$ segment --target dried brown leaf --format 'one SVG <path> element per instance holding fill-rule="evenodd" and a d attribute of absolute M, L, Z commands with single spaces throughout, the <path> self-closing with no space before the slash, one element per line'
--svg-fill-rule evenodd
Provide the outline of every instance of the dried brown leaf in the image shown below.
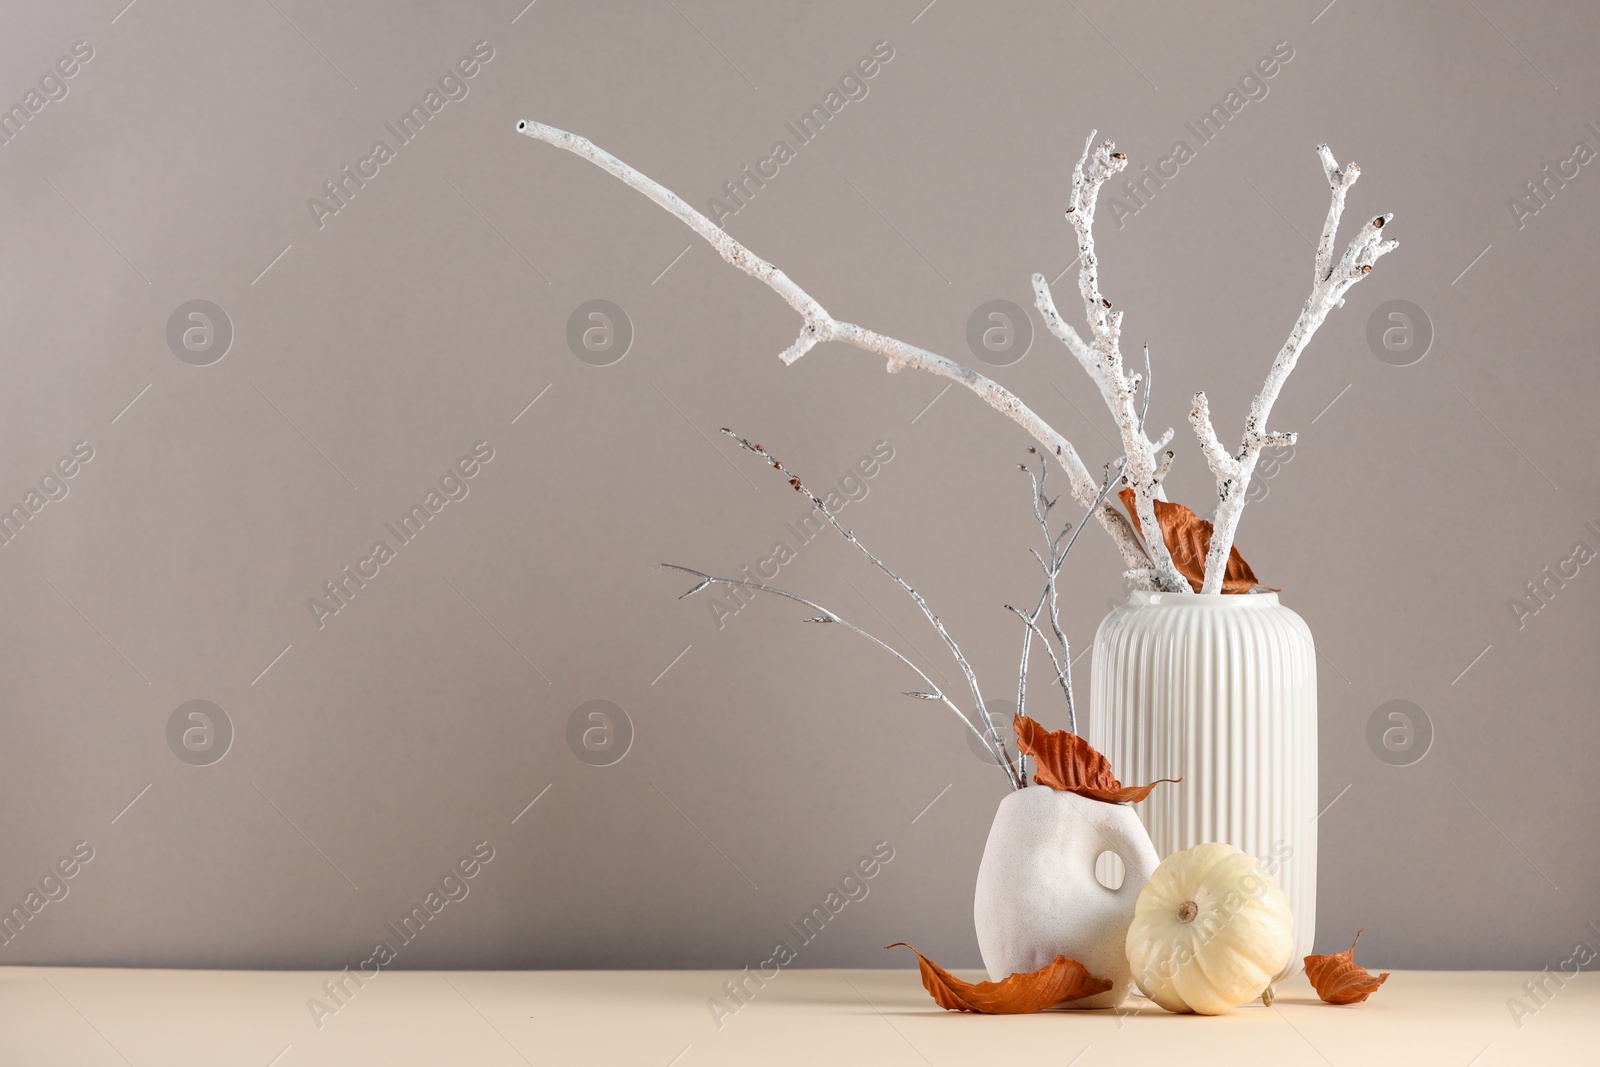
<path fill-rule="evenodd" d="M 1013 975 L 1000 982 L 967 983 L 921 955 L 914 947 L 902 942 L 884 948 L 907 947 L 917 955 L 924 987 L 938 1004 L 945 1009 L 990 1014 L 1014 1014 L 1034 1012 L 1107 991 L 1113 986 L 1112 980 L 1093 977 L 1081 963 L 1064 956 L 1057 956 L 1053 962 L 1034 972 Z"/>
<path fill-rule="evenodd" d="M 1034 783 L 1110 803 L 1130 803 L 1144 800 L 1160 781 L 1172 782 L 1178 779 L 1165 779 L 1142 786 L 1123 787 L 1113 774 L 1108 760 L 1079 736 L 1067 731 L 1047 731 L 1035 720 L 1019 714 L 1014 719 L 1019 751 L 1034 758 L 1036 765 Z"/>
<path fill-rule="evenodd" d="M 1363 931 L 1359 931 L 1349 949 L 1329 955 L 1309 955 L 1304 958 L 1304 966 L 1308 978 L 1321 999 L 1330 1004 L 1343 1005 L 1363 1002 L 1386 981 L 1391 972 L 1384 972 L 1376 977 L 1353 961 L 1353 951 Z"/>
<path fill-rule="evenodd" d="M 1157 522 L 1160 526 L 1163 539 L 1176 567 L 1196 593 L 1203 587 L 1206 557 L 1210 547 L 1213 529 L 1212 523 L 1200 518 L 1188 507 L 1168 501 L 1156 500 L 1153 504 Z M 1249 593 L 1261 585 L 1235 545 L 1231 550 L 1224 575 L 1222 592 L 1229 594 Z M 1134 490 L 1125 487 L 1118 495 L 1132 518 L 1134 526 L 1148 542 L 1149 534 L 1140 527 L 1136 507 Z"/>

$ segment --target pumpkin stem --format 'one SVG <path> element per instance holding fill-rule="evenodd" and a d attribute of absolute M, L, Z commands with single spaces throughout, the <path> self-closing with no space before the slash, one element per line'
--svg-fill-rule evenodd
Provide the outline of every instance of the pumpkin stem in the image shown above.
<path fill-rule="evenodd" d="M 1182 903 L 1177 910 L 1177 917 L 1180 922 L 1187 924 L 1193 922 L 1197 916 L 1198 912 L 1197 904 L 1194 901 L 1190 900 Z"/>
<path fill-rule="evenodd" d="M 1273 1005 L 1275 998 L 1274 986 L 1268 985 L 1262 994 L 1261 999 L 1263 1004 L 1269 1008 Z"/>

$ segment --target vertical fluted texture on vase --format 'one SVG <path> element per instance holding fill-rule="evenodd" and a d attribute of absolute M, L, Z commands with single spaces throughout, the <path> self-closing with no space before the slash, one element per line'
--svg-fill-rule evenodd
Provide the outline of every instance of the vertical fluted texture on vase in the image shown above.
<path fill-rule="evenodd" d="M 1101 622 L 1093 648 L 1089 742 L 1106 755 L 1121 782 L 1140 784 L 1160 778 L 1183 777 L 1182 783 L 1161 786 L 1137 807 L 1161 858 L 1210 840 L 1230 843 L 1263 859 L 1288 897 L 1294 916 L 1296 949 L 1290 972 L 1311 949 L 1315 931 L 1317 776 L 1317 695 L 1314 644 L 1306 623 L 1271 594 L 1209 596 L 1136 592 Z"/>

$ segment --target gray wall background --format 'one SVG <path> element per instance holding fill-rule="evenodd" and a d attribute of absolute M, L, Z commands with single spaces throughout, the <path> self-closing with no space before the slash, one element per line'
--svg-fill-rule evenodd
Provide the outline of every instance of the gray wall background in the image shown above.
<path fill-rule="evenodd" d="M 784 369 L 796 317 L 653 205 L 582 161 L 514 134 L 523 116 L 581 132 L 703 206 L 881 40 L 895 53 L 867 87 L 727 224 L 840 315 L 968 361 L 968 316 L 986 300 L 1030 304 L 1029 274 L 1057 275 L 1075 255 L 1061 208 L 1084 135 L 1097 126 L 1142 166 L 1187 140 L 1196 157 L 1118 229 L 1102 208 L 1103 283 L 1157 363 L 1153 418 L 1181 429 L 1172 495 L 1208 510 L 1212 486 L 1184 421 L 1189 393 L 1205 387 L 1230 438 L 1304 297 L 1327 191 L 1311 148 L 1321 139 L 1363 166 L 1347 222 L 1390 209 L 1401 243 L 1318 335 L 1277 410 L 1303 442 L 1245 516 L 1240 547 L 1315 631 L 1322 658 L 1320 952 L 1341 948 L 1364 925 L 1363 958 L 1388 967 L 1539 967 L 1564 960 L 1597 919 L 1595 643 L 1600 572 L 1583 563 L 1521 626 L 1509 603 L 1583 544 L 1598 551 L 1594 270 L 1599 173 L 1588 163 L 1519 221 L 1507 200 L 1600 137 L 1599 13 L 1586 4 L 1130 4 L 571 2 L 75 2 L 5 5 L 0 102 L 19 101 L 80 40 L 94 55 L 0 152 L 0 504 L 17 504 L 81 440 L 94 454 L 0 551 L 5 746 L 0 751 L 0 904 L 15 906 L 82 840 L 95 855 L 0 953 L 0 962 L 332 968 L 354 964 L 480 840 L 495 857 L 398 959 L 403 967 L 692 967 L 754 964 L 880 840 L 895 858 L 801 956 L 801 965 L 903 965 L 877 946 L 904 937 L 951 966 L 978 963 L 970 911 L 975 870 L 1002 781 L 890 660 L 780 602 L 756 602 L 721 626 L 662 560 L 731 573 L 768 556 L 804 506 L 715 430 L 738 426 L 819 485 L 835 483 L 880 440 L 894 451 L 843 516 L 944 614 L 994 694 L 1012 688 L 1019 627 L 1001 605 L 1033 595 L 1021 432 L 965 392 L 831 345 Z M 937 650 L 908 602 L 835 540 L 817 539 L 783 567 L 780 582 L 857 617 L 920 658 Z M 1035 320 L 1032 350 L 994 373 L 1070 435 L 1093 465 L 1112 458 L 1111 428 L 1081 373 Z M 307 204 L 482 40 L 494 54 L 417 137 L 319 228 Z M 1070 565 L 1066 625 L 1079 650 L 1120 590 L 1117 556 L 1096 529 Z M 623 360 L 593 367 L 568 349 L 568 317 L 594 298 L 620 305 L 635 335 Z M 623 708 L 634 738 L 620 763 L 590 767 L 568 745 L 569 719 L 591 699 Z M 232 325 L 225 357 L 200 367 L 175 356 L 167 321 L 190 300 L 213 301 Z M 1369 719 L 1392 699 L 1420 707 L 1433 736 L 1424 759 L 1396 767 L 1367 743 Z M 221 707 L 233 734 L 224 759 L 195 766 L 168 743 L 174 710 L 195 699 Z M 480 440 L 494 456 L 411 544 L 385 532 Z M 1294 55 L 1207 145 L 1187 131 L 1281 41 Z M 321 628 L 306 602 L 382 538 L 397 556 Z M 1367 330 L 1392 299 L 1415 304 L 1416 347 L 1378 358 Z"/>

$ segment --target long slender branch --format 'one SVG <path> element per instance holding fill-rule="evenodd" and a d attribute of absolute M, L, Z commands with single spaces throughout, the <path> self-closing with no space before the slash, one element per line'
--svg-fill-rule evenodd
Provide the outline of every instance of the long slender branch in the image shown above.
<path fill-rule="evenodd" d="M 1117 509 L 1096 496 L 1094 481 L 1070 442 L 1006 388 L 965 365 L 903 341 L 837 318 L 780 270 L 748 249 L 671 191 L 580 136 L 536 122 L 521 121 L 518 131 L 588 159 L 676 216 L 715 248 L 724 260 L 771 288 L 803 318 L 798 337 L 780 356 L 791 364 L 819 343 L 836 339 L 884 358 L 891 373 L 909 367 L 959 382 L 1028 432 L 1066 472 L 1079 505 L 1101 500 L 1092 511 L 1122 553 L 1129 578 L 1151 582 L 1156 588 L 1175 591 L 1188 589 L 1159 534 L 1153 506 L 1173 455 L 1159 455 L 1171 433 L 1152 443 L 1143 426 L 1149 400 L 1150 374 L 1142 376 L 1144 409 L 1136 405 L 1141 378 L 1126 372 L 1120 350 L 1122 315 L 1101 292 L 1092 228 L 1099 189 L 1128 163 L 1109 141 L 1096 146 L 1091 133 L 1073 176 L 1072 202 L 1067 210 L 1078 236 L 1079 289 L 1094 342 L 1085 342 L 1061 317 L 1041 276 L 1034 276 L 1036 303 L 1049 328 L 1083 365 L 1115 416 L 1125 451 L 1124 475 L 1134 490 L 1136 514 L 1145 537 Z M 1327 314 L 1342 303 L 1344 293 L 1398 243 L 1382 240 L 1381 231 L 1393 215 L 1378 216 L 1367 223 L 1335 262 L 1334 248 L 1346 195 L 1360 173 L 1353 163 L 1341 169 L 1325 144 L 1316 149 L 1330 186 L 1330 205 L 1314 258 L 1313 289 L 1251 407 L 1238 451 L 1228 455 L 1214 431 L 1203 395 L 1197 395 L 1189 416 L 1220 488 L 1202 592 L 1219 592 L 1251 477 L 1263 446 L 1292 442 L 1294 435 L 1268 432 L 1267 419 L 1289 373 Z"/>
<path fill-rule="evenodd" d="M 1083 505 L 1095 496 L 1095 481 L 1070 442 L 1006 388 L 967 366 L 932 352 L 832 316 L 821 304 L 774 265 L 759 257 L 670 190 L 579 135 L 525 119 L 516 125 L 520 133 L 574 153 L 600 167 L 677 217 L 712 246 L 725 261 L 767 285 L 804 319 L 798 338 L 779 357 L 786 363 L 794 363 L 819 342 L 838 340 L 883 357 L 891 373 L 909 367 L 958 382 L 1027 431 L 1062 467 L 1072 484 L 1074 498 Z M 1096 517 L 1111 536 L 1128 568 L 1147 565 L 1146 553 L 1130 524 L 1111 507 L 1102 507 Z"/>
<path fill-rule="evenodd" d="M 937 614 L 933 612 L 922 595 L 865 546 L 853 533 L 842 525 L 823 499 L 808 488 L 801 479 L 761 446 L 750 441 L 725 427 L 722 432 L 748 451 L 758 456 L 771 467 L 785 476 L 794 489 L 807 497 L 839 534 L 859 551 L 878 569 L 910 597 L 942 640 L 960 668 L 968 684 L 979 714 L 988 730 L 996 750 L 1005 753 L 1007 748 L 987 711 L 976 675 L 968 660 Z"/>
<path fill-rule="evenodd" d="M 1312 289 L 1288 337 L 1274 359 L 1263 386 L 1251 404 L 1239 450 L 1228 456 L 1210 421 L 1208 403 L 1203 393 L 1196 394 L 1189 417 L 1217 481 L 1219 498 L 1213 519 L 1213 532 L 1206 563 L 1202 593 L 1221 593 L 1227 563 L 1252 478 L 1263 447 L 1295 443 L 1295 434 L 1268 432 L 1267 421 L 1281 390 L 1305 348 L 1328 314 L 1342 303 L 1345 292 L 1370 271 L 1377 260 L 1398 246 L 1398 241 L 1382 239 L 1382 229 L 1393 217 L 1392 213 L 1374 217 L 1360 228 L 1336 263 L 1332 256 L 1347 192 L 1360 175 L 1359 168 L 1352 162 L 1341 170 L 1327 144 L 1317 146 L 1317 153 L 1330 187 L 1330 206 L 1316 250 Z"/>
<path fill-rule="evenodd" d="M 989 740 L 949 698 L 936 683 L 909 658 L 879 638 L 828 609 L 806 598 L 779 588 L 745 580 L 714 576 L 690 567 L 673 564 L 661 564 L 667 568 L 681 571 L 698 577 L 702 580 L 678 599 L 686 598 L 711 585 L 724 585 L 755 590 L 798 602 L 818 612 L 819 618 L 806 621 L 822 621 L 837 624 L 865 638 L 898 659 L 913 671 L 927 688 L 925 692 L 907 693 L 917 698 L 938 700 L 947 706 L 973 733 L 990 753 L 1015 787 L 1019 777 L 1019 771 L 1010 763 L 1009 755 L 997 751 Z"/>

